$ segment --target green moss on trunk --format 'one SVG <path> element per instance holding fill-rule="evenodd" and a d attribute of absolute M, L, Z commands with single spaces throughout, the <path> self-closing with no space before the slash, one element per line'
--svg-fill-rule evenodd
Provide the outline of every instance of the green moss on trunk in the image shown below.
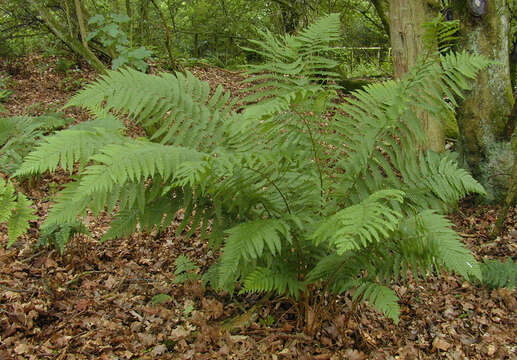
<path fill-rule="evenodd" d="M 464 101 L 461 108 L 458 112 L 458 123 L 460 131 L 460 148 L 466 163 L 476 178 L 481 181 L 494 199 L 500 199 L 505 193 L 508 186 L 508 176 L 513 160 L 513 154 L 510 145 L 503 140 L 508 137 L 505 130 L 514 102 L 510 75 L 509 56 L 509 17 L 506 0 L 494 0 L 488 2 L 487 13 L 482 17 L 475 17 L 467 11 L 467 0 L 454 0 L 455 14 L 459 14 L 461 39 L 460 44 L 461 48 L 475 53 L 482 54 L 495 61 L 493 65 L 481 73 L 476 82 L 473 89 Z"/>

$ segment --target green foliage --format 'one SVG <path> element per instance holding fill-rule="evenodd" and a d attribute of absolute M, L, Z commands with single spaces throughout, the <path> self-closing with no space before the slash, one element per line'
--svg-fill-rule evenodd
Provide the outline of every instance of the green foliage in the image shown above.
<path fill-rule="evenodd" d="M 54 246 L 62 256 L 64 252 L 67 242 L 77 234 L 83 234 L 90 235 L 90 233 L 83 223 L 78 221 L 74 221 L 74 222 L 66 224 L 54 225 L 43 229 L 39 237 L 38 246 Z"/>
<path fill-rule="evenodd" d="M 175 261 L 174 282 L 181 284 L 187 282 L 191 282 L 200 279 L 200 275 L 196 272 L 200 269 L 193 261 L 184 255 L 180 255 Z"/>
<path fill-rule="evenodd" d="M 8 235 L 8 240 L 7 247 L 9 248 L 18 238 L 20 236 L 26 232 L 30 225 L 29 221 L 35 219 L 31 205 L 31 203 L 25 195 L 16 191 L 13 184 L 2 179 L 0 179 L 0 223 L 7 223 Z"/>
<path fill-rule="evenodd" d="M 145 73 L 149 65 L 144 61 L 149 58 L 153 53 L 143 46 L 136 48 L 132 48 L 128 36 L 121 27 L 121 25 L 130 21 L 130 19 L 127 15 L 111 14 L 106 17 L 101 14 L 98 14 L 89 19 L 88 25 L 93 25 L 97 28 L 88 34 L 87 40 L 89 41 L 96 38 L 110 51 L 113 53 L 112 68 L 115 70 L 125 65 L 133 67 Z"/>
<path fill-rule="evenodd" d="M 459 20 L 446 21 L 443 15 L 440 14 L 424 25 L 425 29 L 424 36 L 424 42 L 428 48 L 433 48 L 437 42 L 439 52 L 444 53 L 451 50 L 454 50 L 459 38 L 459 32 L 460 24 Z"/>
<path fill-rule="evenodd" d="M 157 305 L 168 301 L 172 299 L 173 298 L 169 295 L 165 294 L 158 294 L 154 296 L 153 297 L 151 301 L 153 305 Z"/>
<path fill-rule="evenodd" d="M 509 256 L 505 262 L 497 260 L 488 260 L 486 259 L 480 264 L 482 273 L 482 283 L 486 285 L 491 288 L 501 288 L 506 287 L 512 289 L 516 287 L 517 281 L 517 264 Z"/>
<path fill-rule="evenodd" d="M 7 101 L 11 95 L 13 93 L 7 88 L 7 84 L 9 80 L 9 77 L 5 76 L 1 76 L 3 77 L 0 77 L 0 113 L 5 111 L 5 109 L 2 105 L 1 103 Z"/>
<path fill-rule="evenodd" d="M 51 133 L 56 130 L 61 129 L 70 123 L 73 119 L 63 117 L 59 114 L 49 114 L 37 117 L 22 117 L 0 118 L 0 172 L 7 174 L 11 174 L 15 172 L 21 164 L 24 158 L 35 146 L 42 137 Z"/>
<path fill-rule="evenodd" d="M 440 63 L 422 60 L 403 80 L 369 85 L 342 104 L 336 104 L 332 69 L 336 64 L 324 56 L 339 35 L 338 15 L 329 15 L 297 35 L 277 39 L 267 32 L 257 51 L 269 61 L 264 65 L 249 67 L 258 83 L 254 90 L 261 91 L 242 112 L 232 112 L 233 104 L 221 87 L 211 93 L 208 85 L 189 74 L 146 75 L 130 69 L 110 73 L 79 93 L 69 104 L 86 107 L 99 118 L 78 128 L 68 129 L 46 139 L 28 156 L 16 175 L 36 174 L 62 167 L 69 171 L 79 164 L 78 177 L 64 189 L 51 210 L 43 227 L 67 224 L 91 212 L 117 211 L 112 226 L 103 239 L 126 236 L 137 230 L 162 229 L 170 224 L 179 208 L 184 208 L 184 219 L 177 232 L 183 232 L 190 222 L 189 236 L 199 228 L 205 237 L 208 227 L 211 246 L 223 248 L 218 262 L 207 271 L 203 280 L 216 289 L 232 290 L 240 282 L 244 292 L 273 292 L 297 297 L 316 287 L 335 293 L 354 291 L 354 295 L 397 321 L 399 314 L 396 294 L 388 288 L 392 281 L 404 278 L 409 270 L 419 277 L 444 268 L 464 276 L 482 278 L 479 265 L 463 245 L 443 214 L 467 193 L 484 193 L 484 189 L 449 157 L 422 150 L 426 140 L 420 127 L 419 111 L 424 110 L 438 118 L 446 117 L 480 70 L 490 63 L 482 57 L 463 53 L 442 55 Z M 107 113 L 125 115 L 146 130 L 146 138 L 137 140 L 124 136 L 117 126 L 105 126 Z M 177 275 L 186 280 L 194 265 L 183 257 L 177 263 Z M 316 74 L 329 75 L 329 82 L 320 82 Z"/>

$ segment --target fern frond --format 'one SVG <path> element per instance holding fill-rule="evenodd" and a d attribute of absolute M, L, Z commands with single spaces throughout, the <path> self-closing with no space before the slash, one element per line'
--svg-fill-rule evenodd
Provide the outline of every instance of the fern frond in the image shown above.
<path fill-rule="evenodd" d="M 320 19 L 296 36 L 287 35 L 279 39 L 270 32 L 261 32 L 262 41 L 251 41 L 258 49 L 245 48 L 245 50 L 259 54 L 267 61 L 265 65 L 249 65 L 247 72 L 254 77 L 245 80 L 245 82 L 260 81 L 250 89 L 260 95 L 247 97 L 244 101 L 253 102 L 257 100 L 263 101 L 280 96 L 284 96 L 292 91 L 302 89 L 315 90 L 321 87 L 317 83 L 323 75 L 327 80 L 340 76 L 333 71 L 339 63 L 325 56 L 333 49 L 330 44 L 340 38 L 340 27 L 339 14 L 331 14 Z M 334 85 L 328 84 L 329 88 Z"/>
<path fill-rule="evenodd" d="M 393 290 L 385 286 L 372 282 L 363 281 L 358 283 L 360 284 L 354 292 L 353 299 L 362 298 L 362 301 L 367 301 L 378 311 L 383 313 L 388 317 L 394 320 L 395 324 L 398 324 L 400 313 L 400 307 L 398 303 L 399 298 Z"/>
<path fill-rule="evenodd" d="M 516 287 L 517 281 L 517 264 L 509 256 L 505 262 L 498 260 L 485 260 L 480 264 L 482 275 L 482 283 L 485 284 L 491 288 L 502 288 L 504 287 L 512 289 Z"/>
<path fill-rule="evenodd" d="M 474 277 L 478 279 L 482 279 L 482 276 L 479 264 L 468 249 L 463 245 L 458 234 L 452 228 L 453 224 L 442 215 L 436 213 L 430 210 L 426 210 L 406 221 L 404 230 L 409 238 L 420 238 L 427 242 L 426 246 L 432 251 L 438 265 L 443 266 L 447 269 L 454 271 L 466 278 Z"/>
<path fill-rule="evenodd" d="M 0 223 L 7 222 L 8 236 L 8 240 L 7 247 L 12 246 L 19 236 L 25 233 L 30 226 L 29 222 L 35 219 L 34 212 L 31 207 L 32 203 L 25 195 L 16 191 L 12 183 L 0 179 Z"/>
<path fill-rule="evenodd" d="M 130 182 L 139 182 L 147 178 L 158 175 L 164 180 L 168 180 L 174 177 L 176 171 L 188 161 L 195 163 L 203 160 L 204 155 L 196 151 L 179 147 L 146 142 L 135 141 L 122 145 L 109 145 L 103 148 L 95 155 L 90 158 L 97 163 L 86 167 L 77 191 L 85 196 L 98 192 L 106 193 L 112 191 L 116 185 L 123 185 Z"/>
<path fill-rule="evenodd" d="M 121 144 L 127 142 L 127 138 L 118 133 L 117 121 L 114 118 L 106 117 L 82 123 L 68 130 L 61 131 L 54 135 L 46 137 L 24 160 L 23 163 L 13 176 L 24 176 L 44 173 L 46 171 L 55 171 L 58 166 L 61 166 L 65 171 L 72 172 L 76 163 L 83 167 L 98 150 L 108 144 Z"/>
<path fill-rule="evenodd" d="M 367 245 L 372 242 L 377 242 L 384 238 L 388 238 L 390 232 L 395 230 L 402 215 L 384 203 L 392 201 L 402 203 L 404 198 L 404 193 L 397 190 L 383 190 L 370 195 L 367 199 L 360 203 L 346 208 L 325 220 L 316 230 L 312 236 L 316 245 L 326 242 L 331 246 L 335 246 L 338 255 L 342 255 L 347 251 L 356 249 Z"/>
<path fill-rule="evenodd" d="M 174 75 L 165 73 L 157 75 L 147 75 L 135 70 L 125 69 L 117 72 L 112 71 L 80 92 L 70 100 L 68 106 L 82 106 L 94 111 L 101 109 L 105 112 L 112 110 L 119 112 L 127 113 L 136 123 L 144 126 L 151 140 L 156 140 L 164 144 L 197 148 L 202 151 L 208 151 L 223 142 L 225 130 L 228 124 L 224 121 L 231 111 L 233 103 L 229 101 L 229 94 L 224 92 L 220 85 L 211 97 L 208 83 L 201 81 L 188 72 L 184 75 L 180 73 Z"/>
<path fill-rule="evenodd" d="M 305 291 L 305 284 L 297 279 L 297 274 L 283 269 L 274 270 L 272 269 L 261 267 L 256 267 L 251 273 L 246 276 L 243 283 L 244 286 L 242 292 L 253 293 L 274 292 L 280 295 L 288 294 L 290 296 L 297 298 L 301 293 Z"/>

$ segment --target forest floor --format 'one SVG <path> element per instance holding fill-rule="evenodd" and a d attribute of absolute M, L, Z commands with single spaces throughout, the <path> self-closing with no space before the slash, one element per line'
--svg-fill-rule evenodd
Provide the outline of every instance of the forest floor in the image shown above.
<path fill-rule="evenodd" d="M 298 325 L 296 308 L 286 298 L 275 298 L 262 305 L 257 297 L 232 297 L 203 288 L 199 283 L 174 284 L 174 261 L 181 254 L 187 255 L 203 270 L 214 261 L 215 255 L 198 237 L 175 236 L 174 225 L 163 234 L 136 234 L 128 238 L 101 244 L 98 240 L 107 228 L 108 215 L 85 219 L 93 237 L 77 236 L 69 244 L 63 256 L 51 248 L 36 248 L 39 224 L 34 221 L 28 234 L 9 249 L 5 248 L 5 228 L 0 226 L 0 359 L 299 359 L 352 359 L 517 359 L 517 291 L 504 289 L 494 290 L 468 283 L 455 275 L 432 276 L 421 282 L 410 280 L 393 286 L 401 300 L 401 321 L 397 325 L 361 304 L 345 322 L 351 302 L 348 296 L 340 297 L 336 313 L 322 314 L 323 324 L 314 336 L 305 336 Z M 11 74 L 12 96 L 5 105 L 8 111 L 5 115 L 37 115 L 60 108 L 80 86 L 96 77 L 87 70 L 60 72 L 55 69 L 56 59 L 33 55 L 10 65 L 0 64 L 0 70 Z M 517 259 L 517 212 L 511 210 L 504 233 L 493 241 L 488 238 L 499 209 L 466 201 L 451 217 L 466 244 L 478 258 L 502 259 L 508 256 Z M 35 202 L 38 215 L 44 216 L 49 206 L 48 196 L 57 191 L 53 181 L 60 183 L 68 180 L 65 175 L 45 176 L 29 189 L 29 195 Z M 198 67 L 190 70 L 197 76 L 215 86 L 219 84 L 232 91 L 242 88 L 240 74 L 216 68 Z M 66 114 L 81 122 L 87 119 L 87 113 L 78 109 L 66 109 Z M 171 296 L 164 303 L 154 304 L 152 299 L 157 293 Z M 237 319 L 231 331 L 225 330 L 224 319 Z"/>

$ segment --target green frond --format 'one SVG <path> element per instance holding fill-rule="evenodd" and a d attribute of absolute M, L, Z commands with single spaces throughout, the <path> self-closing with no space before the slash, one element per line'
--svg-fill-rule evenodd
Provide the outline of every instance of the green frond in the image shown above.
<path fill-rule="evenodd" d="M 313 24 L 295 36 L 288 35 L 279 38 L 267 31 L 261 33 L 262 41 L 250 41 L 258 47 L 256 49 L 244 48 L 261 56 L 267 61 L 264 65 L 249 65 L 247 70 L 250 75 L 255 75 L 244 81 L 248 82 L 260 81 L 252 87 L 251 91 L 261 95 L 258 97 L 252 96 L 245 99 L 250 103 L 263 98 L 266 100 L 285 95 L 296 89 L 314 90 L 321 87 L 316 83 L 323 75 L 327 80 L 340 76 L 333 71 L 339 63 L 324 56 L 333 49 L 331 43 L 341 38 L 339 14 L 330 14 L 319 19 Z M 334 86 L 328 83 L 328 87 Z"/>
<path fill-rule="evenodd" d="M 405 222 L 405 226 L 404 233 L 410 238 L 416 238 L 423 239 L 426 243 L 426 247 L 430 248 L 438 265 L 445 267 L 446 269 L 454 271 L 466 278 L 474 277 L 478 279 L 482 278 L 480 267 L 470 251 L 464 246 L 459 235 L 452 229 L 453 224 L 445 217 L 430 210 L 425 210 Z"/>
<path fill-rule="evenodd" d="M 187 281 L 191 281 L 199 279 L 200 275 L 196 272 L 199 268 L 193 261 L 184 255 L 180 255 L 175 261 L 174 282 L 177 283 L 183 283 Z"/>
<path fill-rule="evenodd" d="M 163 145 L 154 143 L 137 141 L 121 145 L 109 145 L 103 148 L 95 155 L 90 158 L 96 162 L 85 169 L 77 190 L 85 197 L 97 192 L 111 192 L 116 185 L 123 185 L 130 182 L 138 182 L 153 176 L 160 176 L 164 181 L 173 178 L 176 171 L 187 161 L 202 161 L 204 155 L 196 151 L 174 146 Z"/>
<path fill-rule="evenodd" d="M 262 256 L 265 248 L 273 255 L 279 254 L 282 250 L 284 241 L 291 242 L 289 226 L 284 222 L 280 220 L 257 220 L 240 224 L 226 231 L 228 237 L 226 240 L 220 260 L 220 269 L 222 278 L 230 275 L 236 271 L 241 262 L 249 262 Z"/>
<path fill-rule="evenodd" d="M 502 288 L 504 287 L 512 289 L 516 287 L 517 281 L 517 264 L 509 256 L 505 262 L 498 260 L 485 260 L 480 264 L 482 275 L 482 283 L 485 284 L 491 288 Z"/>
<path fill-rule="evenodd" d="M 7 222 L 8 236 L 8 240 L 7 247 L 10 247 L 18 238 L 20 236 L 26 232 L 30 225 L 29 222 L 35 219 L 34 212 L 31 207 L 32 203 L 25 195 L 16 191 L 12 183 L 0 179 L 0 223 Z"/>
<path fill-rule="evenodd" d="M 80 221 L 76 221 L 68 224 L 56 225 L 45 228 L 43 228 L 38 241 L 38 246 L 43 246 L 52 245 L 58 250 L 61 255 L 63 255 L 67 242 L 77 234 L 83 234 L 90 235 L 89 231 Z"/>
<path fill-rule="evenodd" d="M 395 324 L 398 324 L 400 313 L 400 307 L 398 303 L 399 298 L 393 290 L 385 286 L 372 282 L 362 281 L 354 292 L 353 298 L 354 300 L 361 296 L 362 301 L 368 301 L 377 311 L 381 312 L 388 317 L 394 320 Z"/>
<path fill-rule="evenodd" d="M 224 92 L 220 85 L 211 97 L 208 83 L 198 79 L 188 72 L 184 75 L 180 73 L 172 74 L 162 73 L 158 75 L 148 75 L 132 69 L 124 69 L 116 72 L 111 71 L 96 82 L 88 86 L 71 99 L 68 106 L 82 106 L 94 111 L 101 109 L 105 112 L 112 110 L 119 112 L 127 113 L 137 124 L 141 124 L 146 129 L 151 140 L 155 140 L 165 144 L 197 148 L 202 151 L 208 151 L 223 142 L 225 132 L 228 125 L 224 120 L 228 117 L 232 109 L 232 104 L 229 100 L 229 94 Z"/>
<path fill-rule="evenodd" d="M 244 286 L 242 292 L 253 293 L 274 292 L 280 295 L 288 294 L 290 296 L 297 298 L 301 293 L 305 291 L 305 284 L 297 279 L 297 273 L 290 272 L 283 269 L 274 270 L 262 267 L 256 267 L 251 273 L 246 276 L 243 283 Z"/>
<path fill-rule="evenodd" d="M 338 255 L 342 255 L 347 251 L 356 249 L 367 245 L 372 242 L 376 242 L 389 237 L 389 233 L 395 230 L 402 215 L 385 204 L 391 201 L 402 203 L 404 199 L 404 193 L 397 190 L 383 190 L 372 194 L 367 199 L 360 203 L 346 208 L 325 220 L 320 224 L 312 236 L 316 245 L 326 242 L 331 246 L 335 246 Z"/>
<path fill-rule="evenodd" d="M 99 149 L 109 144 L 124 144 L 128 139 L 116 133 L 99 128 L 91 130 L 83 130 L 71 129 L 62 131 L 52 136 L 47 137 L 37 146 L 35 150 L 28 154 L 20 168 L 15 172 L 14 176 L 24 176 L 37 174 L 41 174 L 47 171 L 55 171 L 58 166 L 71 173 L 72 173 L 77 162 L 82 168 L 87 164 L 91 156 L 97 153 Z"/>

